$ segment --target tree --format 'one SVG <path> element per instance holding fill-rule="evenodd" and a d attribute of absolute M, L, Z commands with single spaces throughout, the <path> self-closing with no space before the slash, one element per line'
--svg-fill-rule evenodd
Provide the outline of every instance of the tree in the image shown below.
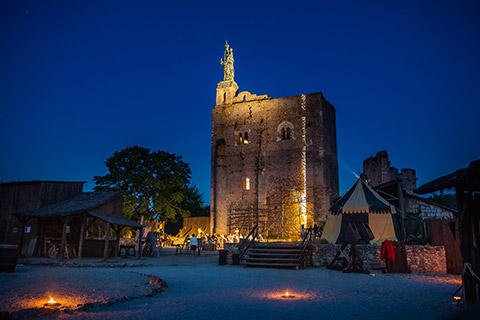
<path fill-rule="evenodd" d="M 452 209 L 457 210 L 457 206 L 456 199 L 455 195 L 450 193 L 438 193 L 440 194 L 435 194 L 427 199 L 431 201 L 447 207 Z"/>
<path fill-rule="evenodd" d="M 209 206 L 205 206 L 205 202 L 202 193 L 198 190 L 196 186 L 190 185 L 186 187 L 186 199 L 180 205 L 181 208 L 190 212 L 191 217 L 195 217 L 210 216 L 210 210 Z"/>
<path fill-rule="evenodd" d="M 150 151 L 149 149 L 137 146 L 133 146 L 117 151 L 105 161 L 109 172 L 104 176 L 94 176 L 95 191 L 121 191 L 125 192 L 122 214 L 127 217 L 137 220 L 143 215 L 148 219 L 175 221 L 177 215 L 184 217 L 189 216 L 189 211 L 179 206 L 187 197 L 187 189 L 190 183 L 191 173 L 188 164 L 182 161 L 180 156 L 163 151 Z"/>

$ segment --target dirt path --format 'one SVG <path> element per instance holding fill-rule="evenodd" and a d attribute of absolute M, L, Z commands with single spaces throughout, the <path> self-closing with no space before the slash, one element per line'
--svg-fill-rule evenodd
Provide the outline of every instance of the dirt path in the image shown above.
<path fill-rule="evenodd" d="M 0 300 L 3 308 L 12 311 L 43 304 L 46 296 L 62 297 L 64 303 L 71 305 L 89 302 L 109 301 L 113 298 L 132 297 L 110 306 L 95 307 L 85 311 L 79 311 L 69 314 L 62 313 L 56 318 L 63 319 L 222 319 L 311 319 L 409 319 L 441 319 L 456 310 L 451 295 L 459 285 L 459 276 L 375 274 L 375 276 L 362 274 L 345 274 L 325 269 L 288 270 L 243 268 L 236 266 L 218 266 L 216 255 L 197 258 L 187 256 L 159 258 L 152 267 L 118 268 L 77 268 L 34 266 L 20 266 L 12 278 L 5 274 L 0 274 Z M 150 298 L 143 296 L 149 288 L 145 274 L 153 274 L 165 280 L 169 286 L 168 290 Z M 296 297 L 286 300 L 280 296 L 287 290 Z"/>

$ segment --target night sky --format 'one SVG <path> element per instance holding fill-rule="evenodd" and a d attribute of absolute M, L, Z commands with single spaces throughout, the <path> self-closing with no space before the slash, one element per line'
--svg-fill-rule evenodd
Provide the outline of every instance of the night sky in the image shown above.
<path fill-rule="evenodd" d="M 234 50 L 235 79 L 241 90 L 277 98 L 320 91 L 336 108 L 340 193 L 345 193 L 355 181 L 353 173 L 362 171 L 362 161 L 382 150 L 388 151 L 392 165 L 398 168 L 413 168 L 417 170 L 418 186 L 469 164 L 480 157 L 480 1 L 438 1 L 284 1 L 262 2 L 256 1 L 48 1 L 2 0 L 0 8 L 0 181 L 50 180 L 88 181 L 85 192 L 93 187 L 92 176 L 106 174 L 104 162 L 114 151 L 134 145 L 163 150 L 181 155 L 191 168 L 193 181 L 210 201 L 210 173 L 211 111 L 215 104 L 216 85 L 224 78 L 220 63 L 226 38 Z"/>

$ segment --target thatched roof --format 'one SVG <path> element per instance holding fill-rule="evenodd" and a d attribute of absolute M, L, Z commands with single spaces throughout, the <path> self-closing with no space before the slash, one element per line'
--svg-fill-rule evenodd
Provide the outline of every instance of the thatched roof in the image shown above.
<path fill-rule="evenodd" d="M 14 215 L 21 217 L 30 217 L 34 218 L 47 217 L 60 217 L 78 214 L 82 212 L 91 211 L 104 204 L 114 200 L 123 195 L 123 192 L 85 192 L 66 200 L 34 210 L 26 212 L 17 213 Z"/>
<path fill-rule="evenodd" d="M 469 167 L 462 169 L 460 169 L 452 173 L 436 179 L 430 182 L 423 185 L 414 191 L 417 193 L 422 194 L 431 193 L 437 191 L 453 188 L 468 190 L 480 190 L 480 160 L 477 160 L 470 163 Z"/>
<path fill-rule="evenodd" d="M 126 226 L 137 228 L 142 228 L 143 226 L 142 225 L 123 216 L 119 215 L 109 214 L 89 211 L 88 213 L 89 215 L 99 219 L 110 223 L 115 225 Z"/>

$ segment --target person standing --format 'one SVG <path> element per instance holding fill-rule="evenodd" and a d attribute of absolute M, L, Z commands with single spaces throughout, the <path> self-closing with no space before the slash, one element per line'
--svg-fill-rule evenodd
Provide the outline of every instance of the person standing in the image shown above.
<path fill-rule="evenodd" d="M 195 234 L 194 233 L 190 239 L 190 248 L 193 256 L 195 257 L 198 244 L 198 240 L 195 236 Z"/>

